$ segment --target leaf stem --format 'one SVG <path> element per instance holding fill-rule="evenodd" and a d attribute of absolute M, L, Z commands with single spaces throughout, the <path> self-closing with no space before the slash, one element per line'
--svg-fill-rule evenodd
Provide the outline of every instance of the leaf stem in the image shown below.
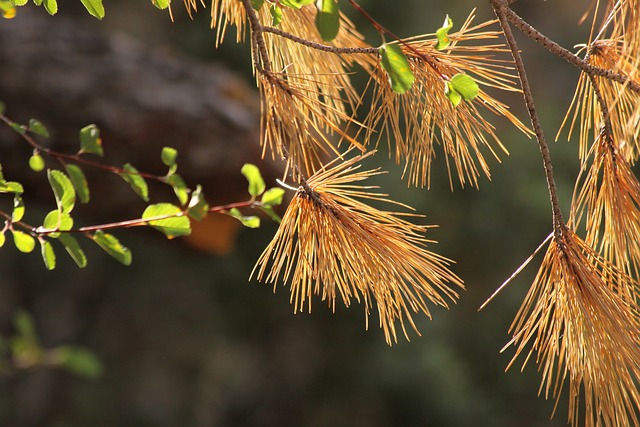
<path fill-rule="evenodd" d="M 274 34 L 311 48 L 318 50 L 336 54 L 379 54 L 381 48 L 375 47 L 368 47 L 354 48 L 331 46 L 310 41 L 274 27 L 262 26 L 262 31 L 265 32 Z"/>

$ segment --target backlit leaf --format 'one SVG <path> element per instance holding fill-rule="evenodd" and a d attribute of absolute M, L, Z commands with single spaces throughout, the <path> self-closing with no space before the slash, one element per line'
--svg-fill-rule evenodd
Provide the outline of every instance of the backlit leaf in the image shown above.
<path fill-rule="evenodd" d="M 11 193 L 22 194 L 24 191 L 23 187 L 20 183 L 12 181 L 8 181 L 0 180 L 0 193 Z"/>
<path fill-rule="evenodd" d="M 189 198 L 189 190 L 186 185 L 186 184 L 180 175 L 176 174 L 173 174 L 168 177 L 167 181 L 172 187 L 181 205 L 185 205 Z"/>
<path fill-rule="evenodd" d="M 0 246 L 1 248 L 4 244 L 6 240 L 6 237 L 4 231 L 0 231 Z"/>
<path fill-rule="evenodd" d="M 43 221 L 43 225 L 36 231 L 40 232 L 44 232 L 53 230 L 58 231 L 66 231 L 70 230 L 73 226 L 74 222 L 71 216 L 67 213 L 62 213 L 57 210 L 53 210 L 48 213 L 45 217 Z M 59 237 L 61 233 L 48 233 L 49 237 L 55 238 Z"/>
<path fill-rule="evenodd" d="M 132 261 L 132 256 L 131 251 L 120 243 L 118 239 L 114 236 L 99 229 L 92 237 L 92 238 L 104 251 L 123 264 L 129 266 Z"/>
<path fill-rule="evenodd" d="M 47 174 L 52 189 L 55 197 L 58 208 L 60 210 L 64 213 L 70 213 L 75 204 L 76 194 L 73 184 L 66 174 L 58 170 L 49 170 Z"/>
<path fill-rule="evenodd" d="M 312 4 L 315 0 L 280 0 L 279 3 L 283 6 L 299 9 L 302 7 L 306 5 Z"/>
<path fill-rule="evenodd" d="M 412 86 L 415 78 L 411 70 L 409 62 L 399 45 L 395 44 L 386 44 L 380 47 L 381 59 L 381 64 L 383 68 L 388 74 L 391 86 L 394 92 L 401 94 L 409 90 Z"/>
<path fill-rule="evenodd" d="M 453 23 L 449 16 L 447 15 L 444 22 L 443 26 L 436 31 L 436 35 L 437 39 L 436 48 L 438 50 L 442 50 L 446 48 L 451 44 L 450 39 L 448 35 L 449 31 L 453 28 Z"/>
<path fill-rule="evenodd" d="M 17 249 L 21 252 L 25 253 L 29 253 L 33 251 L 35 247 L 35 241 L 34 237 L 29 234 L 23 232 L 18 230 L 12 230 L 13 240 L 14 238 L 14 243 Z"/>
<path fill-rule="evenodd" d="M 29 166 L 34 172 L 38 172 L 42 171 L 45 167 L 45 162 L 43 158 L 40 154 L 36 153 L 34 153 L 29 159 Z"/>
<path fill-rule="evenodd" d="M 163 163 L 167 166 L 171 167 L 175 165 L 176 165 L 176 161 L 178 153 L 176 149 L 171 147 L 163 147 L 161 153 L 161 159 Z"/>
<path fill-rule="evenodd" d="M 242 167 L 241 172 L 246 178 L 249 182 L 249 186 L 248 190 L 250 195 L 254 197 L 262 194 L 265 190 L 266 186 L 264 181 L 259 170 L 255 165 L 247 163 Z"/>
<path fill-rule="evenodd" d="M 93 16 L 99 19 L 101 19 L 105 16 L 105 12 L 102 0 L 80 0 L 85 7 L 88 12 Z"/>
<path fill-rule="evenodd" d="M 57 13 L 58 9 L 57 1 L 55 0 L 42 0 L 42 3 L 45 9 L 50 15 L 54 15 Z"/>
<path fill-rule="evenodd" d="M 165 234 L 169 239 L 176 237 L 191 234 L 191 228 L 189 219 L 178 206 L 167 203 L 159 203 L 147 207 L 142 216 L 143 219 L 149 220 L 149 225 Z M 160 218 L 158 219 L 151 219 L 153 218 Z"/>
<path fill-rule="evenodd" d="M 326 41 L 332 41 L 337 35 L 340 27 L 339 10 L 338 4 L 336 0 L 317 0 L 316 4 L 318 11 L 316 17 L 316 26 L 322 38 Z"/>
<path fill-rule="evenodd" d="M 229 211 L 229 215 L 239 220 L 245 227 L 252 228 L 258 228 L 260 225 L 260 218 L 256 216 L 244 216 L 237 208 L 233 208 Z"/>
<path fill-rule="evenodd" d="M 163 10 L 169 7 L 170 3 L 170 0 L 151 0 L 153 5 L 159 9 Z"/>
<path fill-rule="evenodd" d="M 72 164 L 66 164 L 65 167 L 67 173 L 77 193 L 78 197 L 82 203 L 88 203 L 90 198 L 90 194 L 88 184 L 85 175 L 82 170 L 78 165 Z"/>
<path fill-rule="evenodd" d="M 276 27 L 280 24 L 283 18 L 283 12 L 281 8 L 277 5 L 275 4 L 271 6 L 269 10 L 272 18 L 272 26 Z"/>
<path fill-rule="evenodd" d="M 188 215 L 197 221 L 201 221 L 208 214 L 209 206 L 205 200 L 202 194 L 202 188 L 199 184 L 192 193 L 188 208 Z"/>
<path fill-rule="evenodd" d="M 149 201 L 148 188 L 146 181 L 139 173 L 137 169 L 128 163 L 123 166 L 125 172 L 119 174 L 131 187 L 134 191 L 137 194 L 145 201 Z"/>
<path fill-rule="evenodd" d="M 16 222 L 20 221 L 23 217 L 25 212 L 25 207 L 24 202 L 21 196 L 17 194 L 14 197 L 14 204 L 12 214 L 12 222 Z"/>
<path fill-rule="evenodd" d="M 263 205 L 276 206 L 281 204 L 285 193 L 284 189 L 278 187 L 274 187 L 264 192 L 262 196 L 261 202 Z"/>
<path fill-rule="evenodd" d="M 32 132 L 37 135 L 44 137 L 49 137 L 49 133 L 47 129 L 39 120 L 35 119 L 31 119 L 29 120 L 28 129 L 31 133 Z"/>
<path fill-rule="evenodd" d="M 102 375 L 103 369 L 102 364 L 92 351 L 80 346 L 61 346 L 55 348 L 51 353 L 52 362 L 63 368 L 71 373 L 84 377 L 91 378 L 96 378 Z"/>
<path fill-rule="evenodd" d="M 81 129 L 79 134 L 80 144 L 81 146 L 80 153 L 86 153 L 95 154 L 99 156 L 103 156 L 104 152 L 103 151 L 102 142 L 99 135 L 100 135 L 99 128 L 94 124 L 90 124 Z"/>
<path fill-rule="evenodd" d="M 452 77 L 449 83 L 451 89 L 455 91 L 466 101 L 471 101 L 477 96 L 479 92 L 479 88 L 477 84 L 473 78 L 466 74 L 461 73 Z"/>
<path fill-rule="evenodd" d="M 55 253 L 51 244 L 48 240 L 43 239 L 39 239 L 41 247 L 41 253 L 45 266 L 49 270 L 55 269 L 56 263 L 56 258 Z"/>
<path fill-rule="evenodd" d="M 71 257 L 74 261 L 80 268 L 84 268 L 87 264 L 87 260 L 86 256 L 84 252 L 81 248 L 75 237 L 68 233 L 60 233 L 59 240 L 63 245 Z"/>

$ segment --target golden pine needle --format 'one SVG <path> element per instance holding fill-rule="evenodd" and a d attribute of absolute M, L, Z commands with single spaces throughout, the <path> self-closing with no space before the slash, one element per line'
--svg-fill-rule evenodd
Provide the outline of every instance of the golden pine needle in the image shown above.
<path fill-rule="evenodd" d="M 428 35 L 411 38 L 401 45 L 410 62 L 415 79 L 413 86 L 409 91 L 401 95 L 394 93 L 386 77 L 385 71 L 378 65 L 374 70 L 372 76 L 374 83 L 373 107 L 365 123 L 371 137 L 374 129 L 380 132 L 377 140 L 386 137 L 395 141 L 395 158 L 398 163 L 405 162 L 405 170 L 410 184 L 429 187 L 431 164 L 436 155 L 436 145 L 442 145 L 452 187 L 452 167 L 458 176 L 461 185 L 469 184 L 477 187 L 480 173 L 490 177 L 489 167 L 482 150 L 487 150 L 498 160 L 497 151 L 508 152 L 494 131 L 494 127 L 482 115 L 480 110 L 485 110 L 507 119 L 523 132 L 529 133 L 528 129 L 509 111 L 508 107 L 481 90 L 475 101 L 460 103 L 456 108 L 445 94 L 446 81 L 458 73 L 469 73 L 481 85 L 507 91 L 518 91 L 511 62 L 493 57 L 496 52 L 506 52 L 503 43 L 462 45 L 464 42 L 483 42 L 498 38 L 500 33 L 496 31 L 484 31 L 485 27 L 492 25 L 495 21 L 488 22 L 472 27 L 473 12 L 460 30 L 449 35 L 453 43 L 444 51 L 436 51 L 436 36 Z"/>
<path fill-rule="evenodd" d="M 408 338 L 405 321 L 417 332 L 411 313 L 422 312 L 431 317 L 426 300 L 447 308 L 447 299 L 454 301 L 458 295 L 450 286 L 463 288 L 461 280 L 447 269 L 451 261 L 426 249 L 427 243 L 433 243 L 422 236 L 428 227 L 415 225 L 402 218 L 405 214 L 378 210 L 360 201 L 367 200 L 388 202 L 387 195 L 371 192 L 371 187 L 356 184 L 380 172 L 376 170 L 360 171 L 358 163 L 372 152 L 348 160 L 338 159 L 310 178 L 307 185 L 301 187 L 288 207 L 278 231 L 257 262 L 254 272 L 259 280 L 274 284 L 274 290 L 280 280 L 290 284 L 294 311 L 311 310 L 312 295 L 319 295 L 333 310 L 339 298 L 348 308 L 353 299 L 364 304 L 367 319 L 373 307 L 377 307 L 380 324 L 388 343 L 397 342 L 396 322 L 400 323 L 401 331 Z"/>
<path fill-rule="evenodd" d="M 548 398 L 550 394 L 556 398 L 556 405 L 565 383 L 569 381 L 569 422 L 575 426 L 579 424 L 579 414 L 584 413 L 584 426 L 621 426 L 638 425 L 640 365 L 640 318 L 636 304 L 622 297 L 616 290 L 634 288 L 636 294 L 639 284 L 601 257 L 569 229 L 565 228 L 562 233 L 551 241 L 539 271 L 510 329 L 514 336 L 506 347 L 513 345 L 517 351 L 510 365 L 522 354 L 526 355 L 523 367 L 534 353 L 542 374 L 540 390 Z"/>
<path fill-rule="evenodd" d="M 581 173 L 585 177 L 579 179 L 573 202 L 571 220 L 578 226 L 584 218 L 584 224 L 587 232 L 585 240 L 588 245 L 597 249 L 601 256 L 624 273 L 636 278 L 640 277 L 640 183 L 633 173 L 629 164 L 618 152 L 615 145 L 606 134 L 602 133 L 593 147 L 593 161 L 588 170 L 584 167 Z M 634 294 L 635 288 L 629 289 L 622 289 L 618 291 L 630 301 L 635 301 L 638 295 Z"/>

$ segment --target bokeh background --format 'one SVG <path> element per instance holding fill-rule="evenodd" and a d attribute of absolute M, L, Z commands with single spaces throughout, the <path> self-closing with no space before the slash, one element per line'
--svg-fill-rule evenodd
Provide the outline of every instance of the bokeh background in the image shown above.
<path fill-rule="evenodd" d="M 168 241 L 153 230 L 128 230 L 114 233 L 133 251 L 134 264 L 126 268 L 84 241 L 90 264 L 81 270 L 60 250 L 57 270 L 46 272 L 38 253 L 24 256 L 7 244 L 0 251 L 0 333 L 7 338 L 15 332 L 11 320 L 20 307 L 32 313 L 43 347 L 73 344 L 89 347 L 103 364 L 103 375 L 93 380 L 57 369 L 13 370 L 0 375 L 0 425 L 22 427 L 130 426 L 135 427 L 276 426 L 550 426 L 567 424 L 564 396 L 552 420 L 553 402 L 537 396 L 540 377 L 533 362 L 520 373 L 521 359 L 505 374 L 514 350 L 499 351 L 510 340 L 507 330 L 537 269 L 538 258 L 481 313 L 478 306 L 522 263 L 551 231 L 550 209 L 537 144 L 498 120 L 497 129 L 511 154 L 492 162 L 492 180 L 482 179 L 479 190 L 457 188 L 451 193 L 445 169 L 436 169 L 431 190 L 410 188 L 401 179 L 401 169 L 381 153 L 374 158 L 390 173 L 378 182 L 394 199 L 414 206 L 439 228 L 429 231 L 438 244 L 433 250 L 457 261 L 454 270 L 467 284 L 459 303 L 448 310 L 433 309 L 434 319 L 416 318 L 421 335 L 388 347 L 374 317 L 369 331 L 365 331 L 362 306 L 337 307 L 335 314 L 317 300 L 312 314 L 292 314 L 288 292 L 248 280 L 253 265 L 276 228 L 267 220 L 259 230 L 242 229 L 225 218 L 212 219 L 197 230 L 197 238 Z M 0 98 L 8 105 L 7 115 L 20 122 L 36 116 L 50 128 L 54 149 L 76 151 L 78 129 L 91 122 L 101 126 L 107 162 L 119 164 L 129 161 L 142 170 L 164 173 L 159 157 L 162 145 L 180 149 L 179 168 L 190 184 L 202 183 L 212 204 L 245 200 L 246 183 L 238 171 L 245 161 L 257 162 L 272 186 L 279 166 L 261 160 L 258 146 L 258 102 L 249 67 L 248 47 L 235 45 L 232 31 L 221 48 L 214 49 L 215 32 L 209 28 L 209 8 L 190 18 L 175 4 L 175 22 L 146 2 L 108 1 L 103 22 L 88 17 L 78 2 L 61 2 L 59 16 L 49 17 L 44 10 L 30 6 L 20 9 L 16 19 L 0 21 Z M 460 25 L 474 7 L 479 21 L 493 18 L 488 1 L 363 0 L 361 4 L 382 23 L 402 36 L 433 32 L 448 13 Z M 577 78 L 576 70 L 519 36 L 546 132 L 553 139 L 571 99 Z M 582 1 L 520 0 L 513 7 L 530 22 L 568 48 L 585 41 L 589 26 L 577 26 L 586 6 Z M 36 224 L 51 207 L 53 200 L 43 175 L 30 172 L 26 165 L 31 150 L 10 131 L 0 129 L 0 162 L 7 177 L 25 183 L 28 216 Z M 89 177 L 94 199 L 89 206 L 77 208 L 76 222 L 85 224 L 136 217 L 145 207 L 119 178 L 92 173 Z M 551 147 L 566 213 L 577 171 L 577 146 L 562 139 Z M 363 19 L 340 2 L 374 45 L 380 40 Z M 525 122 L 520 99 L 503 98 Z M 155 198 L 169 197 L 161 188 L 151 187 Z"/>

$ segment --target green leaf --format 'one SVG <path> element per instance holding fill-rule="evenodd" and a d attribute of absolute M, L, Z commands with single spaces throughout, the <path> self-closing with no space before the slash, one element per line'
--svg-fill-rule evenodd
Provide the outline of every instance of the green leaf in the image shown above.
<path fill-rule="evenodd" d="M 263 5 L 264 4 L 264 0 L 251 0 L 251 4 L 254 9 L 259 11 Z"/>
<path fill-rule="evenodd" d="M 313 3 L 316 0 L 280 0 L 279 3 L 283 6 L 299 9 L 302 7 Z"/>
<path fill-rule="evenodd" d="M 409 90 L 412 86 L 415 78 L 413 74 L 408 60 L 399 45 L 395 44 L 385 44 L 380 48 L 381 58 L 381 64 L 383 68 L 388 74 L 391 86 L 394 92 L 402 94 Z"/>
<path fill-rule="evenodd" d="M 33 251 L 35 247 L 35 241 L 34 237 L 28 234 L 21 231 L 16 230 L 12 230 L 13 240 L 14 238 L 14 243 L 17 249 L 21 252 L 25 253 L 29 253 Z"/>
<path fill-rule="evenodd" d="M 237 208 L 233 208 L 229 211 L 229 215 L 237 219 L 245 226 L 249 228 L 258 228 L 260 225 L 260 218 L 256 216 L 244 216 Z"/>
<path fill-rule="evenodd" d="M 40 154 L 36 153 L 34 153 L 29 159 L 29 166 L 34 172 L 38 172 L 42 171 L 45 167 L 45 162 L 43 158 Z"/>
<path fill-rule="evenodd" d="M 172 187 L 177 197 L 180 202 L 180 204 L 184 206 L 187 202 L 189 198 L 189 190 L 186 185 L 183 179 L 177 174 L 173 174 L 168 177 L 167 181 Z"/>
<path fill-rule="evenodd" d="M 6 240 L 5 232 L 2 230 L 0 230 L 0 247 L 4 246 L 4 244 Z"/>
<path fill-rule="evenodd" d="M 16 6 L 24 6 L 28 1 L 29 0 L 9 0 Z"/>
<path fill-rule="evenodd" d="M 24 191 L 23 187 L 20 183 L 12 181 L 8 181 L 0 180 L 0 193 L 11 193 L 22 194 Z"/>
<path fill-rule="evenodd" d="M 25 211 L 25 207 L 24 202 L 21 196 L 15 193 L 14 198 L 14 204 L 12 214 L 12 218 L 11 218 L 13 222 L 17 222 L 21 220 L 23 218 Z"/>
<path fill-rule="evenodd" d="M 249 182 L 249 186 L 248 191 L 251 196 L 255 197 L 261 194 L 265 191 L 266 186 L 264 181 L 259 170 L 255 165 L 248 163 L 242 166 L 241 172 L 246 178 Z"/>
<path fill-rule="evenodd" d="M 14 122 L 10 122 L 10 126 L 13 130 L 21 135 L 25 135 L 27 130 L 26 126 Z"/>
<path fill-rule="evenodd" d="M 71 181 L 64 172 L 57 170 L 49 170 L 47 173 L 49 181 L 55 197 L 58 208 L 60 210 L 64 213 L 70 213 L 75 204 L 76 194 L 74 187 Z"/>
<path fill-rule="evenodd" d="M 41 122 L 36 119 L 31 119 L 29 120 L 28 129 L 31 133 L 32 132 L 37 135 L 48 138 L 49 137 L 49 133 L 47 129 Z"/>
<path fill-rule="evenodd" d="M 473 78 L 466 74 L 460 73 L 452 77 L 448 85 L 451 90 L 456 92 L 466 101 L 472 101 L 479 93 L 479 88 L 477 84 Z"/>
<path fill-rule="evenodd" d="M 0 101 L 0 115 L 4 115 L 4 114 L 6 111 L 6 104 L 4 102 Z"/>
<path fill-rule="evenodd" d="M 91 237 L 104 251 L 123 264 L 129 266 L 132 261 L 132 255 L 130 250 L 121 244 L 117 238 L 109 233 L 105 233 L 101 230 L 99 230 Z"/>
<path fill-rule="evenodd" d="M 50 15 L 54 15 L 57 13 L 58 9 L 57 1 L 55 0 L 42 0 L 42 3 L 45 9 Z"/>
<path fill-rule="evenodd" d="M 458 92 L 453 89 L 450 82 L 447 82 L 445 88 L 445 94 L 449 100 L 450 100 L 454 107 L 457 107 L 460 103 L 462 101 L 462 97 Z"/>
<path fill-rule="evenodd" d="M 80 153 L 86 153 L 95 154 L 102 157 L 104 153 L 102 145 L 102 141 L 100 138 L 100 132 L 98 127 L 94 124 L 90 124 L 81 129 L 79 134 L 80 144 L 81 146 Z"/>
<path fill-rule="evenodd" d="M 276 213 L 273 209 L 271 205 L 264 205 L 259 208 L 264 212 L 273 220 L 278 223 L 281 223 L 281 219 Z"/>
<path fill-rule="evenodd" d="M 316 26 L 323 40 L 328 41 L 332 41 L 338 35 L 340 24 L 340 17 L 338 4 L 336 0 L 317 0 L 316 7 L 317 5 L 318 12 L 316 16 Z"/>
<path fill-rule="evenodd" d="M 68 233 L 60 233 L 59 240 L 63 245 L 71 257 L 81 269 L 87 266 L 87 260 L 86 256 L 84 252 L 77 241 L 73 236 Z"/>
<path fill-rule="evenodd" d="M 90 194 L 87 180 L 82 170 L 78 165 L 72 164 L 66 164 L 65 168 L 68 175 L 81 203 L 88 203 L 90 199 Z"/>
<path fill-rule="evenodd" d="M 148 220 L 149 225 L 165 234 L 170 239 L 176 237 L 190 234 L 191 230 L 189 218 L 184 214 L 181 208 L 172 204 L 166 203 L 159 203 L 147 207 L 143 213 L 142 218 Z M 161 219 L 153 219 L 151 218 L 166 217 Z"/>
<path fill-rule="evenodd" d="M 202 188 L 199 184 L 192 193 L 188 208 L 188 215 L 197 221 L 201 221 L 208 214 L 209 206 L 205 200 L 202 194 Z"/>
<path fill-rule="evenodd" d="M 443 26 L 436 31 L 437 42 L 436 45 L 436 49 L 440 51 L 448 47 L 451 43 L 448 35 L 449 31 L 453 28 L 453 22 L 447 14 L 444 22 Z"/>
<path fill-rule="evenodd" d="M 161 153 L 161 159 L 163 163 L 167 166 L 171 167 L 176 165 L 176 161 L 178 153 L 176 149 L 171 147 L 163 147 Z"/>
<path fill-rule="evenodd" d="M 37 231 L 40 232 L 45 232 L 53 230 L 58 231 L 67 231 L 72 229 L 74 222 L 72 217 L 67 213 L 62 213 L 57 210 L 53 210 L 47 214 L 44 219 L 42 227 L 39 227 Z M 60 235 L 60 233 L 48 233 L 49 236 L 53 238 L 58 238 Z"/>
<path fill-rule="evenodd" d="M 284 16 L 282 10 L 278 5 L 274 4 L 269 9 L 272 19 L 272 26 L 277 27 L 282 21 Z"/>
<path fill-rule="evenodd" d="M 41 247 L 41 253 L 45 266 L 49 271 L 55 269 L 56 263 L 56 258 L 55 253 L 51 244 L 48 240 L 41 238 L 39 240 Z"/>
<path fill-rule="evenodd" d="M 169 7 L 170 3 L 171 0 L 151 0 L 153 5 L 159 9 L 163 10 Z"/>
<path fill-rule="evenodd" d="M 92 351 L 80 346 L 59 346 L 51 351 L 52 362 L 63 368 L 69 372 L 84 377 L 94 379 L 100 377 L 103 372 L 103 368 L 102 364 Z"/>
<path fill-rule="evenodd" d="M 281 205 L 285 191 L 284 189 L 278 187 L 274 187 L 264 192 L 262 196 L 261 202 L 263 205 L 274 206 Z"/>
<path fill-rule="evenodd" d="M 123 166 L 125 172 L 119 174 L 143 200 L 147 202 L 149 201 L 148 188 L 146 181 L 139 173 L 137 169 L 128 163 Z"/>
<path fill-rule="evenodd" d="M 93 16 L 101 20 L 105 16 L 105 12 L 102 0 L 80 0 L 85 7 L 88 12 Z"/>

